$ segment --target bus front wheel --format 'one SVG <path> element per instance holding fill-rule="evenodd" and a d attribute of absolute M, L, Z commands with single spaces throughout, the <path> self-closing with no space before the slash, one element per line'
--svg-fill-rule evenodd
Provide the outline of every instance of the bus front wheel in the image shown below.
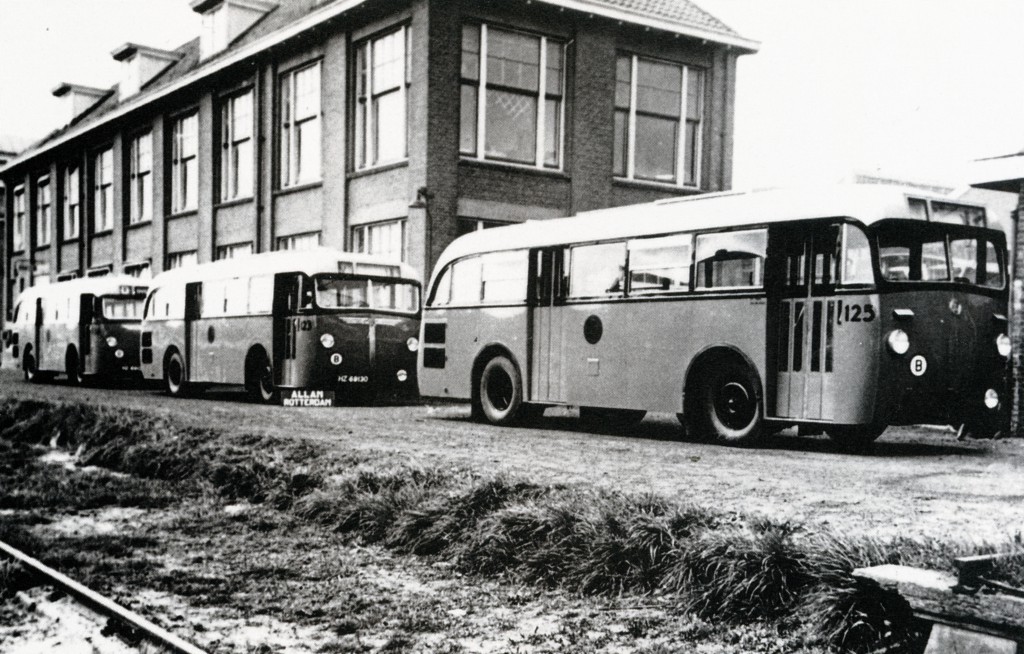
<path fill-rule="evenodd" d="M 265 404 L 272 403 L 276 398 L 273 369 L 268 357 L 261 350 L 250 358 L 246 378 L 246 389 L 252 401 Z"/>
<path fill-rule="evenodd" d="M 186 376 L 186 371 L 183 359 L 179 352 L 173 351 L 168 358 L 164 368 L 164 377 L 165 387 L 168 394 L 174 397 L 184 397 L 188 395 L 189 389 L 189 385 Z"/>
<path fill-rule="evenodd" d="M 517 419 L 523 400 L 521 376 L 515 364 L 505 356 L 496 356 L 487 362 L 480 375 L 478 392 L 474 398 L 478 406 L 474 407 L 475 412 L 492 424 L 501 425 L 511 424 Z"/>
<path fill-rule="evenodd" d="M 693 405 L 695 425 L 699 432 L 708 436 L 716 442 L 731 445 L 746 445 L 756 441 L 761 436 L 763 420 L 761 405 L 757 393 L 757 380 L 748 366 L 735 360 L 726 359 L 703 368 L 703 376 L 698 380 L 697 397 Z"/>

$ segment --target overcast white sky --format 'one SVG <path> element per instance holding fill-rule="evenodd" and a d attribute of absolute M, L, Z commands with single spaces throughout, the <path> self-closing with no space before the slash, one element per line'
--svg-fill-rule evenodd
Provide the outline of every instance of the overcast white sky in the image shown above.
<path fill-rule="evenodd" d="M 1019 37 L 1024 21 L 1024 0 L 695 0 L 739 32 L 762 43 L 761 52 L 741 58 L 738 72 L 734 178 L 735 187 L 779 185 L 813 181 L 834 181 L 856 172 L 879 172 L 910 179 L 957 184 L 963 181 L 963 166 L 972 159 L 1024 150 L 1024 40 Z M 159 47 L 174 47 L 198 34 L 198 21 L 187 0 L 0 0 L 0 133 L 38 138 L 61 123 L 51 89 L 62 81 L 109 87 L 117 80 L 118 68 L 109 53 L 126 40 Z"/>

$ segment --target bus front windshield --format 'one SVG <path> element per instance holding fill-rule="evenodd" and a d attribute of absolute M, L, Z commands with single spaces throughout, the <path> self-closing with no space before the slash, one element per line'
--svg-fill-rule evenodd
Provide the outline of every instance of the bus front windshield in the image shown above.
<path fill-rule="evenodd" d="M 413 313 L 419 310 L 419 286 L 415 283 L 399 279 L 370 278 L 357 276 L 315 275 L 316 305 L 323 309 L 367 309 Z"/>
<path fill-rule="evenodd" d="M 877 232 L 879 267 L 883 281 L 899 282 L 965 283 L 988 288 L 1003 288 L 1005 274 L 1004 259 L 995 240 L 973 230 L 969 232 L 952 226 L 932 223 L 913 228 L 901 223 L 890 225 L 879 225 Z"/>
<path fill-rule="evenodd" d="M 136 296 L 103 296 L 100 298 L 101 312 L 104 319 L 109 320 L 141 320 L 143 312 L 143 308 L 144 298 Z"/>

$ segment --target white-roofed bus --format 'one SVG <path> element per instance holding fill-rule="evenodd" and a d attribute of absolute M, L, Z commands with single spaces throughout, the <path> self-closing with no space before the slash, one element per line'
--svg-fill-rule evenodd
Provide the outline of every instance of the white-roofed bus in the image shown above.
<path fill-rule="evenodd" d="M 142 372 L 147 379 L 162 380 L 168 393 L 177 397 L 212 384 L 244 385 L 254 401 L 273 402 L 281 389 L 333 390 L 342 394 L 385 388 L 415 392 L 415 369 L 420 311 L 420 283 L 409 266 L 377 257 L 319 248 L 308 251 L 284 251 L 267 253 L 174 269 L 154 276 L 145 305 L 141 347 Z"/>
<path fill-rule="evenodd" d="M 647 411 L 676 413 L 690 431 L 727 443 L 747 443 L 791 425 L 856 446 L 874 441 L 889 424 L 936 423 L 965 427 L 977 435 L 995 433 L 1004 413 L 1008 356 L 1006 245 L 1002 231 L 984 228 L 984 210 L 897 187 L 853 185 L 812 190 L 775 190 L 681 198 L 475 232 L 455 240 L 440 257 L 428 287 L 422 325 L 419 382 L 422 395 L 470 399 L 474 415 L 500 425 L 553 405 L 580 406 L 581 416 L 624 424 L 641 419 Z"/>
<path fill-rule="evenodd" d="M 135 377 L 139 375 L 139 329 L 147 286 L 137 278 L 125 276 L 104 276 L 84 278 L 30 287 L 21 293 L 15 301 L 12 320 L 3 334 L 5 345 L 13 361 L 22 368 L 26 381 L 44 381 L 65 373 L 70 383 L 78 385 L 91 381 L 100 382 L 119 377 Z"/>

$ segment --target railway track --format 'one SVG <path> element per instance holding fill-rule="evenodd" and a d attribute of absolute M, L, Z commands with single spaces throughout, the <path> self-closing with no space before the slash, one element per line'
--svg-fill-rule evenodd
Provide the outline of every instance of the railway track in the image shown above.
<path fill-rule="evenodd" d="M 18 562 L 35 576 L 46 583 L 74 598 L 83 605 L 100 615 L 130 629 L 135 636 L 174 654 L 207 654 L 203 650 L 164 629 L 142 616 L 101 595 L 23 552 L 0 540 L 0 555 Z"/>

